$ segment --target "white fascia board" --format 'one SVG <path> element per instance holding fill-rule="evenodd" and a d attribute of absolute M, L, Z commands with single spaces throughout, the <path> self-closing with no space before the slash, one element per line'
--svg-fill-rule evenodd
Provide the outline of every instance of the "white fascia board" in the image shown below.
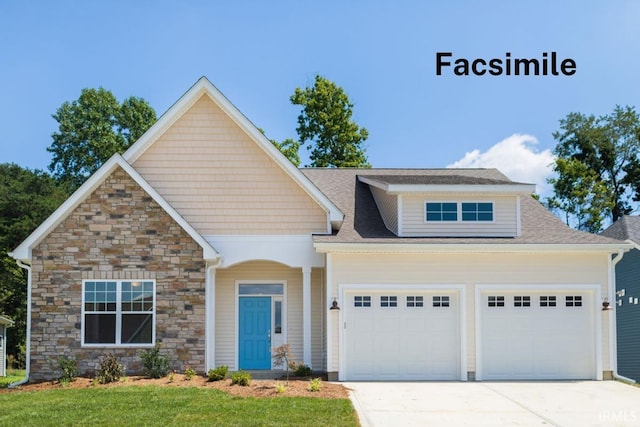
<path fill-rule="evenodd" d="M 343 214 L 336 205 L 332 202 L 277 149 L 266 136 L 219 91 L 204 75 L 173 105 L 167 111 L 154 125 L 123 154 L 124 159 L 133 164 L 154 142 L 198 100 L 205 94 L 217 105 L 272 159 L 311 197 L 327 212 L 331 225 L 335 228 L 339 228 L 344 218 Z M 331 233 L 330 229 L 326 232 Z"/>
<path fill-rule="evenodd" d="M 422 244 L 416 243 L 412 244 L 372 243 L 331 243 L 315 242 L 314 247 L 320 253 L 565 253 L 569 252 L 598 253 L 617 253 L 621 250 L 626 251 L 630 250 L 632 246 L 624 243 L 616 244 Z"/>
<path fill-rule="evenodd" d="M 115 154 L 106 162 L 80 187 L 10 254 L 13 258 L 30 264 L 32 248 L 38 244 L 56 227 L 83 201 L 119 166 L 177 222 L 203 249 L 204 259 L 209 260 L 218 260 L 218 252 L 178 214 L 169 203 L 160 196 L 119 154 Z"/>

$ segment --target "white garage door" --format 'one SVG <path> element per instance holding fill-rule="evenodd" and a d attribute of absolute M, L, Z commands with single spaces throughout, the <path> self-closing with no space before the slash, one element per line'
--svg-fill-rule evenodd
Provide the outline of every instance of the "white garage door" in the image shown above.
<path fill-rule="evenodd" d="M 491 291 L 483 293 L 481 299 L 481 350 L 482 379 L 491 380 L 518 379 L 595 379 L 595 333 L 593 299 L 591 292 L 528 292 L 524 291 L 512 292 Z"/>
<path fill-rule="evenodd" d="M 443 292 L 373 292 L 359 291 L 346 294 L 344 312 L 344 328 L 346 371 L 346 380 L 459 380 L 460 350 L 459 302 L 456 292 L 447 291 Z"/>

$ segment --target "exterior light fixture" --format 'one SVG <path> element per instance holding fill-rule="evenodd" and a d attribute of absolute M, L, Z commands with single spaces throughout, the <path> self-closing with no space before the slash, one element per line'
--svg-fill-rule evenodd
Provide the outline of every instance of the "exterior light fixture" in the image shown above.
<path fill-rule="evenodd" d="M 338 302 L 336 297 L 334 297 L 331 305 L 330 310 L 340 310 L 340 307 L 338 306 Z"/>
<path fill-rule="evenodd" d="M 605 297 L 603 300 L 602 305 L 603 308 L 602 309 L 603 311 L 612 310 L 611 306 L 610 308 L 610 303 L 608 299 L 608 298 Z"/>

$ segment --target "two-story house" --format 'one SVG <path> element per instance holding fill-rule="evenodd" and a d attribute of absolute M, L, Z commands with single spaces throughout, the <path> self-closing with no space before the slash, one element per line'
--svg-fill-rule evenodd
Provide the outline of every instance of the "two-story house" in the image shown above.
<path fill-rule="evenodd" d="M 630 246 L 616 240 L 571 230 L 533 198 L 534 185 L 513 182 L 495 169 L 297 169 L 206 78 L 199 79 L 126 153 L 111 158 L 11 254 L 29 273 L 29 370 L 33 381 L 52 377 L 50 359 L 62 354 L 76 358 L 81 372 L 92 372 L 102 354 L 113 353 L 132 371 L 140 368 L 138 352 L 159 342 L 172 355 L 176 370 L 188 365 L 201 372 L 220 365 L 247 370 L 272 370 L 272 348 L 288 342 L 297 360 L 338 380 L 603 379 L 615 371 L 613 322 L 602 302 L 613 299 L 612 266 Z"/>

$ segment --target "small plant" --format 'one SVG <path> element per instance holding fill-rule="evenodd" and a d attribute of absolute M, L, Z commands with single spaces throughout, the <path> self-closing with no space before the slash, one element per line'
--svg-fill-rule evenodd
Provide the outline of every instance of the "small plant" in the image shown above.
<path fill-rule="evenodd" d="M 66 385 L 71 382 L 75 381 L 78 375 L 77 362 L 75 358 L 69 358 L 63 355 L 58 357 L 57 362 L 58 367 L 61 373 L 59 380 L 61 384 Z"/>
<path fill-rule="evenodd" d="M 320 391 L 321 387 L 321 378 L 314 378 L 316 379 L 311 379 L 308 388 L 308 390 L 312 392 L 316 392 Z"/>
<path fill-rule="evenodd" d="M 293 372 L 294 376 L 299 377 L 307 377 L 311 376 L 312 372 L 311 368 L 307 365 L 303 363 L 297 364 L 295 362 L 291 362 L 290 366 Z"/>
<path fill-rule="evenodd" d="M 173 383 L 175 379 L 175 369 L 174 371 L 170 371 L 172 372 L 170 373 L 168 379 L 169 377 L 169 383 Z"/>
<path fill-rule="evenodd" d="M 140 355 L 144 366 L 146 375 L 152 378 L 161 378 L 167 376 L 170 371 L 170 358 L 168 355 L 164 356 L 160 355 L 160 343 L 157 343 L 153 349 L 143 350 Z"/>
<path fill-rule="evenodd" d="M 233 385 L 248 386 L 250 385 L 251 377 L 250 373 L 245 371 L 239 370 L 241 371 L 234 372 L 231 377 L 231 384 Z"/>
<path fill-rule="evenodd" d="M 219 381 L 225 379 L 228 373 L 229 367 L 225 365 L 220 365 L 222 366 L 219 366 L 214 369 L 210 369 L 207 373 L 207 377 L 209 382 L 215 381 Z"/>
<path fill-rule="evenodd" d="M 281 394 L 285 393 L 286 389 L 286 387 L 285 385 L 281 383 L 277 383 L 276 386 L 276 392 L 277 394 Z"/>
<path fill-rule="evenodd" d="M 187 381 L 191 381 L 192 379 L 196 374 L 195 370 L 194 370 L 188 366 L 185 367 L 184 379 Z"/>
<path fill-rule="evenodd" d="M 289 374 L 290 362 L 293 357 L 290 347 L 287 343 L 272 349 L 273 355 L 273 363 L 274 367 L 283 366 L 286 370 L 286 380 L 288 385 L 289 378 Z"/>
<path fill-rule="evenodd" d="M 96 373 L 96 379 L 99 384 L 105 384 L 118 381 L 124 375 L 125 371 L 124 367 L 119 363 L 116 357 L 112 354 L 108 354 L 102 357 L 100 362 L 98 371 Z"/>

